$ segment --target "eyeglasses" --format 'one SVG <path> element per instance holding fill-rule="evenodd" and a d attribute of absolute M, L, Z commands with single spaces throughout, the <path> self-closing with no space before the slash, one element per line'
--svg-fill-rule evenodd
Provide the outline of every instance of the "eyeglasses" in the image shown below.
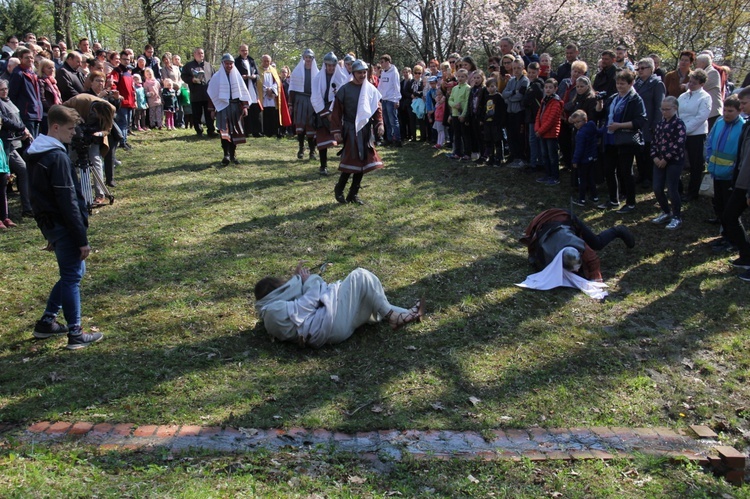
<path fill-rule="evenodd" d="M 456 60 L 449 60 L 450 65 L 451 64 L 455 64 L 456 62 Z"/>
<path fill-rule="evenodd" d="M 421 72 L 414 72 L 415 75 L 420 75 L 423 73 Z"/>

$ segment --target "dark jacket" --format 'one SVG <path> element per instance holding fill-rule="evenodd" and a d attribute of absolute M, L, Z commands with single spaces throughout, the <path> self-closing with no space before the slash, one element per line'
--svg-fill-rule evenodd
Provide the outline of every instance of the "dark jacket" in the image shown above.
<path fill-rule="evenodd" d="M 84 77 L 82 72 L 74 70 L 65 62 L 61 68 L 56 73 L 56 78 L 63 102 L 79 94 L 84 92 Z"/>
<path fill-rule="evenodd" d="M 525 113 L 525 122 L 528 123 L 533 124 L 535 121 L 537 113 L 541 105 L 541 102 L 544 97 L 544 81 L 540 78 L 535 79 L 537 80 L 531 81 L 525 94 L 524 93 L 523 106 Z"/>
<path fill-rule="evenodd" d="M 210 63 L 204 60 L 201 64 L 193 59 L 182 67 L 182 80 L 187 83 L 190 91 L 191 102 L 201 103 L 209 101 L 207 90 L 208 83 L 210 79 L 214 74 L 214 70 Z M 193 82 L 195 77 L 200 81 Z"/>
<path fill-rule="evenodd" d="M 632 122 L 632 128 L 636 130 L 643 130 L 647 123 L 646 114 L 642 99 L 634 89 L 631 89 L 624 106 L 622 115 L 617 122 L 622 123 Z M 599 119 L 604 119 L 606 128 L 606 121 L 608 117 L 609 109 L 618 93 L 607 98 L 603 110 L 597 114 Z M 605 134 L 605 142 L 611 134 Z"/>
<path fill-rule="evenodd" d="M 577 130 L 575 137 L 575 145 L 572 163 L 579 164 L 591 163 L 595 162 L 598 156 L 598 142 L 601 131 L 597 128 L 595 121 L 588 121 L 581 128 Z"/>
<path fill-rule="evenodd" d="M 665 86 L 659 77 L 653 74 L 645 81 L 636 78 L 635 86 L 636 90 L 643 100 L 647 118 L 647 122 L 642 131 L 644 137 L 644 141 L 648 143 L 652 141 L 654 131 L 657 123 L 662 122 L 661 105 L 666 93 Z"/>
<path fill-rule="evenodd" d="M 573 90 L 575 93 L 575 97 L 564 104 L 564 109 L 568 115 L 572 115 L 576 110 L 583 110 L 587 115 L 589 121 L 597 121 L 596 103 L 597 101 L 595 97 L 592 97 L 588 94 L 579 94 Z"/>
<path fill-rule="evenodd" d="M 41 85 L 36 74 L 32 71 L 23 71 L 19 65 L 14 70 L 9 81 L 9 91 L 8 96 L 13 103 L 17 106 L 21 114 L 22 120 L 41 121 L 43 117 L 43 109 Z"/>
<path fill-rule="evenodd" d="M 21 118 L 20 112 L 13 102 L 8 99 L 7 101 L 0 99 L 0 116 L 2 119 L 2 129 L 0 129 L 0 138 L 2 139 L 5 151 L 10 151 L 14 149 L 20 149 L 22 146 L 22 138 L 26 128 Z"/>
<path fill-rule="evenodd" d="M 251 76 L 255 75 L 257 77 L 259 73 L 255 62 L 253 58 L 248 55 L 247 60 L 249 66 L 249 70 L 245 66 L 245 65 L 240 55 L 235 58 L 235 66 L 243 77 L 243 79 L 250 90 L 257 98 L 257 87 L 254 79 L 245 79 L 244 76 L 246 75 Z"/>
<path fill-rule="evenodd" d="M 616 79 L 617 68 L 613 65 L 597 73 L 594 79 L 592 86 L 595 92 L 607 92 L 607 97 L 617 94 Z"/>
<path fill-rule="evenodd" d="M 486 110 L 486 104 L 489 94 L 486 87 L 480 86 L 481 87 L 472 86 L 469 97 L 469 103 L 465 121 L 467 123 L 483 121 L 483 116 Z"/>
<path fill-rule="evenodd" d="M 146 68 L 152 69 L 154 75 L 157 80 L 160 76 L 160 70 L 159 59 L 155 57 L 149 57 L 144 53 L 139 57 L 143 57 L 146 61 Z"/>
<path fill-rule="evenodd" d="M 28 151 L 27 164 L 31 201 L 36 221 L 40 228 L 50 228 L 56 224 L 64 226 L 75 243 L 79 247 L 88 246 L 87 238 L 88 216 L 82 191 L 72 164 L 64 146 L 57 141 L 45 135 L 40 135 L 32 144 Z"/>
<path fill-rule="evenodd" d="M 399 102 L 399 110 L 407 113 L 411 111 L 412 91 L 412 87 L 413 79 L 406 80 L 405 78 L 400 81 L 400 90 L 401 98 Z"/>

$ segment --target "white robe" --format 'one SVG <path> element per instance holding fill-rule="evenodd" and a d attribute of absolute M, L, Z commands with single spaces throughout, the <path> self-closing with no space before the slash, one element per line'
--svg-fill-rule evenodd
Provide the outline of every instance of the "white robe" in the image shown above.
<path fill-rule="evenodd" d="M 605 289 L 609 286 L 601 282 L 589 281 L 575 273 L 567 270 L 563 266 L 563 254 L 564 248 L 557 253 L 557 254 L 552 262 L 545 267 L 542 271 L 528 276 L 525 281 L 515 285 L 526 288 L 541 290 L 547 290 L 559 287 L 570 287 L 579 289 L 592 298 L 597 299 L 602 299 L 609 295 Z"/>
<path fill-rule="evenodd" d="M 257 99 L 250 93 L 239 72 L 234 66 L 228 75 L 222 67 L 209 81 L 207 92 L 217 112 L 222 110 L 229 106 L 230 100 L 230 85 L 231 87 L 231 97 L 250 104 L 256 103 Z"/>

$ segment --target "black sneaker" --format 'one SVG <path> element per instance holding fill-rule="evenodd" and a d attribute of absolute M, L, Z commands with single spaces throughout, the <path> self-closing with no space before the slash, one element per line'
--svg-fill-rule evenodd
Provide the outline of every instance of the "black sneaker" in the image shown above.
<path fill-rule="evenodd" d="M 585 199 L 581 199 L 571 198 L 571 203 L 577 206 L 581 207 L 585 207 L 586 205 L 586 201 Z"/>
<path fill-rule="evenodd" d="M 750 282 L 750 270 L 748 270 L 738 275 L 739 279 L 744 280 L 742 281 Z"/>
<path fill-rule="evenodd" d="M 47 322 L 42 320 L 37 321 L 34 329 L 33 336 L 38 339 L 46 339 L 55 336 L 66 334 L 68 333 L 68 327 L 59 323 L 58 323 L 56 319 L 51 322 Z"/>
<path fill-rule="evenodd" d="M 68 344 L 65 348 L 72 350 L 84 348 L 96 342 L 100 341 L 103 337 L 103 333 L 84 333 L 79 329 L 77 334 L 68 334 Z"/>
<path fill-rule="evenodd" d="M 750 269 L 750 261 L 742 259 L 743 258 L 738 258 L 734 260 L 731 260 L 729 263 L 733 266 L 737 268 L 748 269 Z"/>

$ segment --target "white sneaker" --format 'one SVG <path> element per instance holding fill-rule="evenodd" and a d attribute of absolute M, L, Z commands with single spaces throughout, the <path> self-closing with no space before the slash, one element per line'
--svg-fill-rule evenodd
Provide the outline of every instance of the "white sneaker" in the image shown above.
<path fill-rule="evenodd" d="M 651 220 L 652 223 L 657 224 L 661 224 L 666 223 L 672 219 L 672 218 L 671 214 L 667 213 L 663 213 Z"/>
<path fill-rule="evenodd" d="M 682 223 L 680 219 L 676 217 L 674 217 L 669 223 L 666 227 L 666 229 L 671 230 L 675 230 L 681 227 Z"/>

